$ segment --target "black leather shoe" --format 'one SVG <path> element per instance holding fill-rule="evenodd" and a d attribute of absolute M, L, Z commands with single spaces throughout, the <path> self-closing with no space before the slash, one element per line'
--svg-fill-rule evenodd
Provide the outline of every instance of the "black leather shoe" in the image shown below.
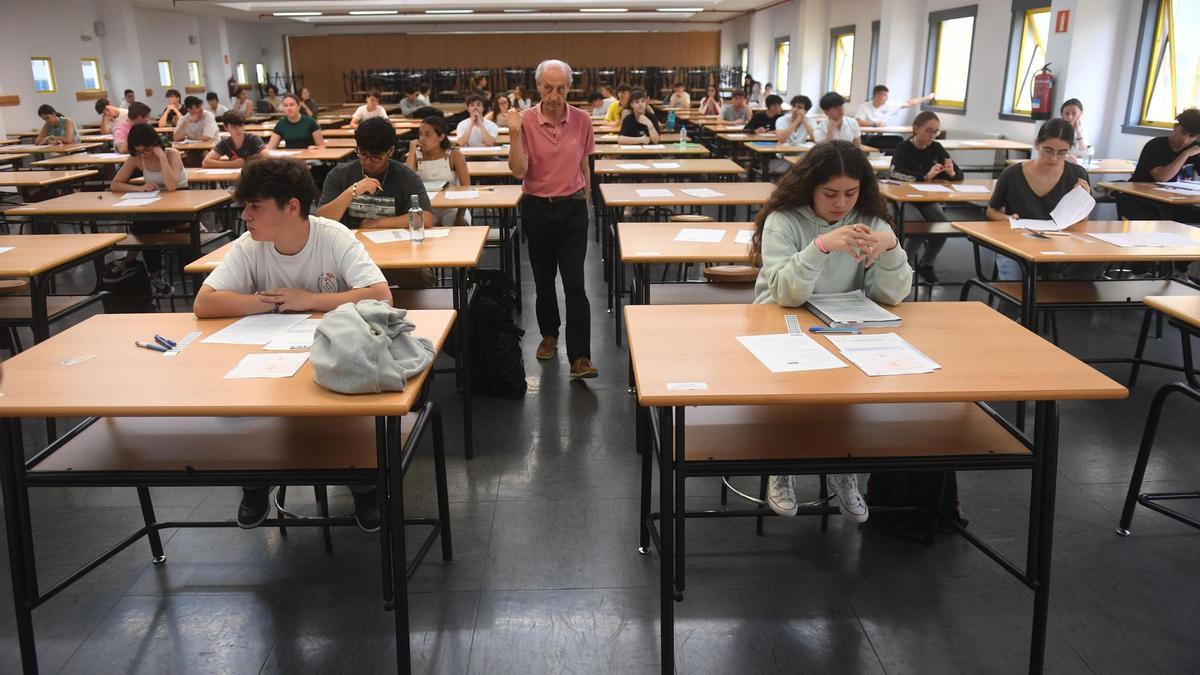
<path fill-rule="evenodd" d="M 269 486 L 260 488 L 243 488 L 243 496 L 238 510 L 237 523 L 242 529 L 252 529 L 261 524 L 268 514 L 270 509 L 269 501 L 271 492 Z"/>

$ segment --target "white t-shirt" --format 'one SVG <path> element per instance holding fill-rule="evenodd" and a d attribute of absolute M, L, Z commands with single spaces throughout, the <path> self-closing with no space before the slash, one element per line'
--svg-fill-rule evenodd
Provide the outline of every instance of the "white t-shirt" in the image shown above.
<path fill-rule="evenodd" d="M 215 117 L 211 111 L 207 109 L 203 109 L 201 119 L 197 122 L 193 122 L 190 113 L 186 113 L 182 116 L 177 124 L 176 130 L 183 128 L 185 129 L 185 138 L 188 140 L 198 140 L 204 137 L 215 141 L 218 137 L 218 129 Z"/>
<path fill-rule="evenodd" d="M 877 107 L 873 105 L 871 101 L 864 101 L 859 107 L 854 117 L 858 120 L 867 120 L 873 122 L 877 125 L 881 125 L 886 126 L 891 116 L 900 110 L 900 106 L 886 101 L 883 106 Z"/>
<path fill-rule="evenodd" d="M 457 139 L 457 143 L 459 147 L 479 147 L 484 146 L 484 140 L 482 134 L 479 129 L 478 125 L 471 129 L 470 137 L 465 136 L 468 128 L 472 122 L 471 118 L 469 117 L 460 122 L 456 129 Z M 494 140 L 498 137 L 499 129 L 495 123 L 487 119 L 483 119 L 482 124 L 484 128 L 491 136 Z"/>
<path fill-rule="evenodd" d="M 206 104 L 206 110 L 212 113 L 215 117 L 219 117 L 223 116 L 227 111 L 228 113 L 229 108 L 223 104 L 219 103 L 214 111 L 210 105 Z"/>
<path fill-rule="evenodd" d="M 295 255 L 283 255 L 276 250 L 273 242 L 255 241 L 249 231 L 242 235 L 216 269 L 207 277 L 204 284 L 216 290 L 250 294 L 281 288 L 297 288 L 316 293 L 334 293 L 366 287 L 385 281 L 383 274 L 351 231 L 339 222 L 314 215 L 309 215 L 309 237 L 303 249 Z"/>
<path fill-rule="evenodd" d="M 808 130 L 802 122 L 789 136 L 782 144 L 793 146 L 798 146 L 808 141 Z M 775 127 L 777 131 L 783 131 L 788 129 L 793 121 L 793 115 L 790 113 L 785 113 L 776 120 Z"/>
<path fill-rule="evenodd" d="M 128 110 L 125 108 L 118 108 L 118 116 L 114 119 L 110 119 L 108 128 L 110 134 L 116 128 L 128 120 Z"/>
<path fill-rule="evenodd" d="M 352 119 L 359 123 L 366 119 L 376 117 L 387 118 L 388 114 L 382 105 L 376 106 L 375 111 L 368 111 L 367 107 L 365 104 L 358 107 L 352 115 Z"/>
<path fill-rule="evenodd" d="M 852 141 L 860 136 L 860 128 L 857 122 L 854 118 L 845 115 L 842 120 L 840 130 L 834 134 L 831 138 L 826 138 L 828 122 L 827 118 L 819 121 L 814 130 L 814 134 L 815 140 L 819 142 L 825 140 L 837 140 Z"/>

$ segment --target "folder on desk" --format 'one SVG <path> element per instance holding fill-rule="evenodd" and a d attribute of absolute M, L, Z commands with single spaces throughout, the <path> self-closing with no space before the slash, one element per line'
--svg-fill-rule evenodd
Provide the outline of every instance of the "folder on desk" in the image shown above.
<path fill-rule="evenodd" d="M 815 294 L 810 296 L 805 308 L 828 325 L 851 323 L 860 323 L 865 328 L 899 327 L 902 323 L 902 319 L 867 298 L 862 289 L 850 292 L 831 294 Z"/>

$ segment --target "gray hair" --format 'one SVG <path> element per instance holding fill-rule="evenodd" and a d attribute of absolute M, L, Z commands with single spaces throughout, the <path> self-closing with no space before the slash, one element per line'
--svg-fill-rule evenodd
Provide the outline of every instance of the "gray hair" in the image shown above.
<path fill-rule="evenodd" d="M 550 68 L 556 68 L 561 70 L 568 77 L 568 86 L 573 85 L 573 71 L 567 63 L 561 60 L 553 59 L 548 59 L 539 63 L 535 71 L 535 82 L 541 82 L 544 72 Z"/>

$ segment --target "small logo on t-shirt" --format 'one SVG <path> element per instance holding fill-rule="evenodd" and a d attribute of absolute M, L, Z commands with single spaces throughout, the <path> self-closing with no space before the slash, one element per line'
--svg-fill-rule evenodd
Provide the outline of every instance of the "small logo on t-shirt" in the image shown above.
<path fill-rule="evenodd" d="M 320 293 L 335 293 L 338 289 L 338 285 L 336 275 L 331 272 L 326 272 L 319 277 L 317 281 L 317 286 Z"/>

